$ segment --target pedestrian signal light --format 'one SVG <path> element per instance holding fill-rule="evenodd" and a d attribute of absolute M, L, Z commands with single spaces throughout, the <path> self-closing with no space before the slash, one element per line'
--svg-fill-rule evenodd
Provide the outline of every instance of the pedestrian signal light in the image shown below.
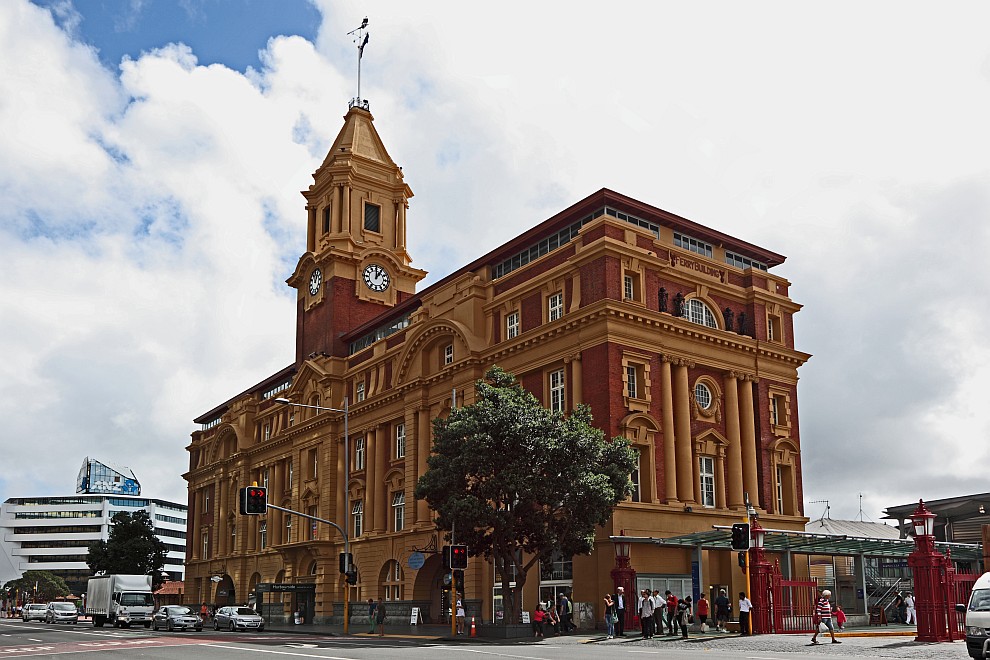
<path fill-rule="evenodd" d="M 352 553 L 348 553 L 340 552 L 339 555 L 339 572 L 344 574 L 348 573 L 351 567 L 354 566 L 353 557 Z"/>
<path fill-rule="evenodd" d="M 738 564 L 740 568 L 745 569 L 747 564 L 746 557 L 746 552 L 738 552 L 737 555 Z"/>
<path fill-rule="evenodd" d="M 459 593 L 464 593 L 464 571 L 462 570 L 456 569 L 452 571 L 453 575 L 453 579 L 455 590 Z"/>
<path fill-rule="evenodd" d="M 267 488 L 262 486 L 251 486 L 240 489 L 240 514 L 253 515 L 267 514 Z"/>
<path fill-rule="evenodd" d="M 750 549 L 750 525 L 747 523 L 737 523 L 732 525 L 731 544 L 732 550 L 741 551 L 746 551 Z"/>
<path fill-rule="evenodd" d="M 357 582 L 357 577 L 358 577 L 356 568 L 351 564 L 350 570 L 345 573 L 346 582 L 350 585 L 355 585 Z"/>
<path fill-rule="evenodd" d="M 454 545 L 450 547 L 450 568 L 461 570 L 467 569 L 468 565 L 468 550 L 466 545 Z"/>

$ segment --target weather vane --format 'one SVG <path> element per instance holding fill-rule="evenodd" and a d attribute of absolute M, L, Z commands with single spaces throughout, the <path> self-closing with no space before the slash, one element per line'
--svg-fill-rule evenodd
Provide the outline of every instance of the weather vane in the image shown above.
<path fill-rule="evenodd" d="M 369 40 L 370 35 L 367 29 L 368 23 L 368 19 L 366 16 L 359 27 L 349 32 L 348 35 L 352 35 L 358 50 L 357 71 L 357 92 L 355 98 L 350 102 L 349 107 L 359 107 L 365 110 L 369 110 L 369 105 L 367 100 L 361 100 L 361 60 L 363 56 L 363 51 Z"/>

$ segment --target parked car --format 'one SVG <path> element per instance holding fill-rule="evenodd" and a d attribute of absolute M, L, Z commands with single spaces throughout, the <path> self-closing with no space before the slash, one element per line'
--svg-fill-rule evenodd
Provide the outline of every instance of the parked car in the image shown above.
<path fill-rule="evenodd" d="M 152 628 L 157 631 L 162 627 L 169 631 L 180 630 L 185 630 L 191 628 L 201 632 L 203 628 L 203 623 L 199 616 L 188 607 L 175 605 L 161 607 L 152 617 Z"/>
<path fill-rule="evenodd" d="M 219 608 L 214 616 L 214 630 L 226 629 L 230 631 L 241 630 L 249 630 L 264 631 L 264 619 L 249 607 L 239 606 L 227 606 Z"/>
<path fill-rule="evenodd" d="M 73 603 L 65 602 L 50 602 L 47 607 L 45 619 L 46 623 L 67 623 L 78 624 L 78 609 Z"/>
<path fill-rule="evenodd" d="M 33 603 L 24 605 L 21 611 L 21 617 L 24 622 L 28 622 L 32 620 L 45 621 L 47 613 L 47 604 L 43 603 Z"/>

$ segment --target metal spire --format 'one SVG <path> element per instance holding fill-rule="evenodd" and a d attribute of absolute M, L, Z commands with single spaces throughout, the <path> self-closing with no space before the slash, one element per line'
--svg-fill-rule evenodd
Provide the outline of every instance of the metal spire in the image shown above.
<path fill-rule="evenodd" d="M 358 50 L 357 67 L 357 89 L 356 96 L 349 102 L 349 108 L 359 107 L 365 110 L 369 110 L 369 105 L 367 100 L 361 99 L 361 62 L 363 55 L 363 51 L 369 40 L 370 34 L 367 30 L 369 20 L 366 16 L 359 27 L 347 33 L 353 36 L 353 41 L 356 45 Z"/>

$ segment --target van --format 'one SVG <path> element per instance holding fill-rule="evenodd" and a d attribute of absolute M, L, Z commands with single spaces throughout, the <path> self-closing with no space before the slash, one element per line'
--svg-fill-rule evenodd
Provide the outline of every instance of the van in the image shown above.
<path fill-rule="evenodd" d="M 987 633 L 990 629 L 990 571 L 978 578 L 974 585 L 968 605 L 956 604 L 956 611 L 965 614 L 965 629 L 967 650 L 970 656 L 977 659 L 990 658 L 990 638 Z"/>

